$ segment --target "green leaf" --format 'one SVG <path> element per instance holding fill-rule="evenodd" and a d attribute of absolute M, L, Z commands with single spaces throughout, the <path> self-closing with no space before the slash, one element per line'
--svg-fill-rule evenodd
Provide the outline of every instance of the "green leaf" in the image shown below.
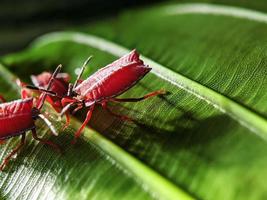
<path fill-rule="evenodd" d="M 73 119 L 72 126 L 60 136 L 52 141 L 61 144 L 64 150 L 64 155 L 61 155 L 54 151 L 44 146 L 32 141 L 27 145 L 17 159 L 10 165 L 6 171 L 2 172 L 0 181 L 1 187 L 1 199 L 11 199 L 15 198 L 24 199 L 45 199 L 49 198 L 56 199 L 73 199 L 80 198 L 85 199 L 89 198 L 106 199 L 111 199 L 130 198 L 133 196 L 138 199 L 151 199 L 155 191 L 159 190 L 159 195 L 165 198 L 173 199 L 178 197 L 182 199 L 192 199 L 186 194 L 177 188 L 171 183 L 137 160 L 117 146 L 106 139 L 97 132 L 87 129 L 84 132 L 84 141 L 79 141 L 75 149 L 70 144 L 71 138 L 69 134 L 73 134 L 80 127 L 81 123 Z M 1 91 L 11 86 L 18 90 L 10 80 L 16 78 L 0 65 L 0 75 L 9 81 L 4 83 L 1 88 Z M 1 157 L 4 158 L 18 140 L 16 139 L 6 145 L 1 147 Z M 37 123 L 38 133 L 42 135 L 49 133 L 49 129 L 39 122 Z M 147 189 L 142 185 L 142 181 L 149 182 L 154 190 Z M 64 126 L 52 117 L 57 125 L 59 130 Z M 157 184 L 150 181 L 155 179 Z M 52 111 L 50 107 L 51 114 L 56 115 Z M 140 174 L 146 174 L 146 176 L 140 176 Z M 131 173 L 126 172 L 128 168 Z M 113 180 L 117 180 L 115 185 Z M 16 94 L 13 89 L 13 95 Z M 123 190 L 122 193 L 117 191 Z"/>
<path fill-rule="evenodd" d="M 97 109 L 90 124 L 96 132 L 87 130 L 77 149 L 69 146 L 70 134 L 63 133 L 55 141 L 67 147 L 65 155 L 59 156 L 51 150 L 41 145 L 27 147 L 9 169 L 8 174 L 1 175 L 3 196 L 22 195 L 24 199 L 34 198 L 35 190 L 40 197 L 43 191 L 51 190 L 56 198 L 90 198 L 159 199 L 267 199 L 267 191 L 265 181 L 267 177 L 267 142 L 267 94 L 266 47 L 265 43 L 267 16 L 261 13 L 231 7 L 196 4 L 163 6 L 137 11 L 129 11 L 116 18 L 92 25 L 81 30 L 88 33 L 65 32 L 49 34 L 37 39 L 29 49 L 21 53 L 8 56 L 2 59 L 8 68 L 27 82 L 29 73 L 37 73 L 48 69 L 53 70 L 57 64 L 62 63 L 65 70 L 75 77 L 75 70 L 90 54 L 95 56 L 85 73 L 85 77 L 133 48 L 137 48 L 143 56 L 144 61 L 154 70 L 132 89 L 123 94 L 124 97 L 138 97 L 157 89 L 166 88 L 171 94 L 137 103 L 111 104 L 114 112 L 125 114 L 136 119 L 139 123 L 133 124 L 113 118 L 100 108 Z M 39 124 L 39 132 L 44 134 L 48 131 Z M 73 128 L 79 127 L 75 122 Z M 74 130 L 66 131 L 72 134 Z"/>

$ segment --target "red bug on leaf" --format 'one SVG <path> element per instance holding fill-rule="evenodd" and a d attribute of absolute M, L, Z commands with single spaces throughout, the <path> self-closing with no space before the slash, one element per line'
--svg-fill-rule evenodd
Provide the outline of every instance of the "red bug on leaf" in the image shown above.
<path fill-rule="evenodd" d="M 61 115 L 65 112 L 71 108 L 69 107 L 75 107 L 74 112 L 84 107 L 89 108 L 86 118 L 83 123 L 79 130 L 76 132 L 75 137 L 72 143 L 75 143 L 77 138 L 80 136 L 82 131 L 91 118 L 95 105 L 99 104 L 111 114 L 124 120 L 132 120 L 126 116 L 122 116 L 114 113 L 108 108 L 107 103 L 111 101 L 114 102 L 135 102 L 139 101 L 161 94 L 165 94 L 165 90 L 159 90 L 148 94 L 142 97 L 138 98 L 131 98 L 121 99 L 116 97 L 123 93 L 132 87 L 140 80 L 152 69 L 145 65 L 144 65 L 143 61 L 139 58 L 139 54 L 134 49 L 133 51 L 110 64 L 103 68 L 99 70 L 82 82 L 77 86 L 77 84 L 90 58 L 85 62 L 78 76 L 76 81 L 73 86 L 70 83 L 69 88 L 68 96 L 62 99 L 62 103 L 65 107 L 63 109 Z"/>
<path fill-rule="evenodd" d="M 66 73 L 59 73 L 55 79 L 54 80 L 52 85 L 51 86 L 50 91 L 51 91 L 57 94 L 57 96 L 53 95 L 47 95 L 46 99 L 58 113 L 61 112 L 62 108 L 61 102 L 61 98 L 58 97 L 63 97 L 67 95 L 68 89 L 68 85 L 70 80 L 70 76 Z M 46 88 L 52 75 L 50 72 L 44 72 L 38 75 L 33 75 L 32 74 L 31 79 L 35 87 L 39 89 L 40 88 Z"/>
<path fill-rule="evenodd" d="M 35 108 L 33 98 L 26 98 L 22 97 L 22 99 L 0 104 L 0 141 L 4 141 L 12 137 L 21 135 L 21 141 L 17 147 L 6 157 L 0 166 L 1 172 L 15 153 L 16 154 L 22 147 L 25 143 L 25 132 L 31 130 L 33 138 L 43 143 L 47 144 L 60 151 L 59 147 L 55 144 L 50 141 L 41 139 L 37 135 L 36 131 L 36 127 L 34 121 L 39 118 L 43 120 L 48 126 L 54 135 L 58 135 L 55 129 L 51 123 L 40 111 L 43 105 L 48 92 L 51 96 L 53 93 L 49 90 L 54 80 L 61 68 L 61 65 L 57 67 L 57 68 L 51 77 L 47 85 L 47 89 L 42 89 L 43 92 L 37 102 Z"/>
<path fill-rule="evenodd" d="M 54 108 L 56 112 L 60 113 L 63 107 L 61 103 L 61 99 L 67 95 L 70 78 L 69 74 L 65 73 L 58 73 L 57 77 L 54 80 L 52 85 L 51 86 L 50 91 L 56 94 L 56 95 L 47 94 L 46 101 Z M 26 88 L 33 90 L 40 91 L 48 86 L 49 81 L 52 76 L 52 73 L 48 72 L 44 72 L 38 75 L 31 75 L 31 79 L 34 86 L 28 85 L 24 83 L 19 80 L 17 80 L 17 84 L 21 87 Z M 24 90 L 22 90 L 22 95 L 23 97 L 30 96 L 33 94 L 25 88 Z M 66 117 L 66 122 L 65 126 L 66 128 L 69 124 L 70 120 L 69 113 L 67 112 L 65 113 Z"/>

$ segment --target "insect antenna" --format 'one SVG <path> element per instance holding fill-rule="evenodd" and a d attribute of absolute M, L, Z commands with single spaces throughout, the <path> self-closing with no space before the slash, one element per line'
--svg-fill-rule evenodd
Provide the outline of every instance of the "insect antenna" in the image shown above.
<path fill-rule="evenodd" d="M 57 94 L 55 92 L 51 91 L 45 89 L 30 85 L 27 85 L 26 88 L 33 90 L 37 90 L 48 94 L 49 95 L 53 96 L 57 96 Z"/>
<path fill-rule="evenodd" d="M 47 125 L 53 134 L 53 135 L 58 136 L 58 133 L 55 128 L 49 120 L 50 119 L 46 118 L 43 114 L 38 114 L 38 115 Z"/>
<path fill-rule="evenodd" d="M 68 89 L 67 96 L 71 96 L 73 92 L 72 89 L 73 91 L 73 84 L 71 83 L 69 83 Z"/>
<path fill-rule="evenodd" d="M 80 79 L 85 69 L 85 68 L 89 62 L 92 58 L 94 56 L 89 56 L 85 62 L 84 63 L 79 73 L 73 86 L 74 90 L 75 89 L 78 83 L 78 82 Z"/>
<path fill-rule="evenodd" d="M 62 67 L 61 63 L 59 66 L 58 64 L 58 66 L 52 75 L 48 83 L 46 90 L 49 91 L 51 87 L 53 82 L 57 75 L 60 71 Z M 37 104 L 37 108 L 39 111 L 42 107 L 46 98 L 47 94 L 48 93 L 42 93 L 39 100 Z"/>

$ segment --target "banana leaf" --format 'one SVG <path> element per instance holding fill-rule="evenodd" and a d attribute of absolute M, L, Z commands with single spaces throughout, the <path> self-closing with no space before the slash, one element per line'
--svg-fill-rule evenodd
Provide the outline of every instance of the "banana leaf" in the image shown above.
<path fill-rule="evenodd" d="M 266 183 L 267 173 L 267 144 L 267 96 L 266 38 L 267 15 L 254 11 L 232 7 L 204 4 L 176 4 L 165 6 L 160 6 L 148 9 L 128 11 L 114 18 L 74 30 L 47 34 L 34 41 L 29 48 L 19 53 L 3 57 L 1 68 L 1 92 L 6 94 L 10 100 L 19 94 L 15 86 L 13 73 L 24 81 L 29 82 L 29 75 L 39 73 L 45 70 L 53 70 L 59 63 L 63 64 L 65 70 L 75 79 L 75 73 L 89 55 L 95 56 L 84 73 L 84 79 L 100 68 L 135 48 L 140 52 L 145 63 L 149 64 L 154 69 L 133 88 L 122 95 L 122 97 L 139 97 L 157 89 L 166 89 L 169 94 L 136 103 L 111 103 L 110 108 L 115 112 L 135 118 L 136 123 L 129 123 L 113 117 L 99 107 L 94 112 L 93 118 L 83 136 L 75 147 L 70 145 L 70 141 L 80 124 L 76 119 L 72 118 L 72 125 L 68 130 L 61 132 L 59 137 L 50 139 L 62 145 L 66 152 L 61 156 L 49 148 L 29 139 L 29 143 L 0 177 L 1 196 L 5 198 L 34 199 L 71 199 L 75 198 L 86 199 L 260 199 L 267 199 L 267 187 Z M 1 146 L 1 159 L 5 156 L 17 140 Z M 42 123 L 38 123 L 38 132 L 45 137 L 49 137 L 49 131 Z M 85 115 L 79 114 L 76 118 L 83 120 Z M 62 122 L 55 122 L 60 130 Z M 51 108 L 47 107 L 47 111 L 52 112 Z"/>

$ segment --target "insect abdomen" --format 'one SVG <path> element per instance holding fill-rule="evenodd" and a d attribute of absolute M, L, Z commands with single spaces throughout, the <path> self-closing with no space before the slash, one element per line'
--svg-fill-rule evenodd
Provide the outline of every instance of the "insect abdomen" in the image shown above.
<path fill-rule="evenodd" d="M 99 85 L 95 87 L 90 91 L 89 90 L 86 96 L 92 96 L 91 92 L 92 93 L 97 95 L 93 95 L 95 100 L 100 99 L 117 96 L 118 95 L 124 92 L 137 83 L 144 75 L 150 71 L 150 68 L 145 67 L 145 68 L 133 66 L 128 66 L 126 67 L 121 69 L 115 72 L 110 76 L 99 83 Z"/>
<path fill-rule="evenodd" d="M 144 62 L 138 58 L 139 56 L 136 51 L 132 51 L 131 53 L 123 57 L 102 69 L 98 71 L 80 84 L 74 91 L 85 98 L 87 100 L 94 100 L 96 101 L 100 99 L 113 97 L 118 95 L 124 92 L 134 85 L 148 73 L 152 69 L 142 63 Z"/>
<path fill-rule="evenodd" d="M 0 139 L 2 139 L 14 136 L 26 131 L 27 130 L 34 128 L 34 122 L 32 116 L 32 104 L 33 106 L 32 98 L 30 98 L 23 100 L 19 100 L 7 103 L 1 104 L 0 105 Z"/>

